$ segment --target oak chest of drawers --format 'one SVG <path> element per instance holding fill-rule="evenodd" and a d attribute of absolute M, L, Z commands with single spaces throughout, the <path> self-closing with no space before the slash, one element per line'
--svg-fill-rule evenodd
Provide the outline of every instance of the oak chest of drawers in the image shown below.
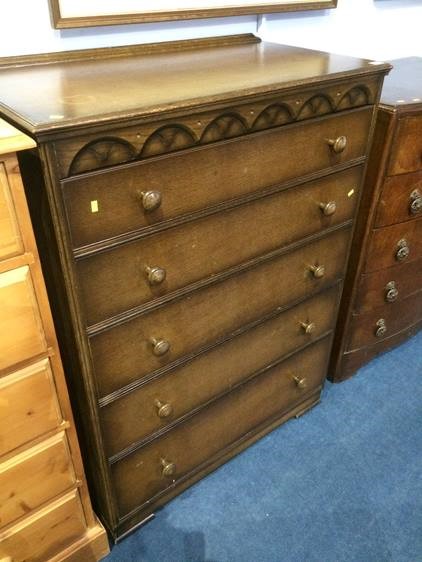
<path fill-rule="evenodd" d="M 392 61 L 393 69 L 384 86 L 377 118 L 373 146 L 369 160 L 363 198 L 353 243 L 350 263 L 335 338 L 329 376 L 334 381 L 340 381 L 350 376 L 363 364 L 378 354 L 403 341 L 420 329 L 422 322 L 422 58 L 409 58 Z"/>
<path fill-rule="evenodd" d="M 5 67 L 0 74 L 3 112 L 37 137 L 39 150 L 21 159 L 50 281 L 50 290 L 77 409 L 97 510 L 116 539 L 148 517 L 157 507 L 277 425 L 317 403 L 325 376 L 352 230 L 379 91 L 388 66 L 290 47 L 260 43 L 253 35 L 74 54 L 43 60 L 30 58 Z M 13 84 L 26 79 L 44 86 L 30 109 L 25 99 L 10 94 Z"/>
<path fill-rule="evenodd" d="M 10 562 L 96 562 L 108 553 L 107 535 L 92 511 L 54 330 L 15 151 L 28 149 L 36 145 L 33 141 L 0 119 L 0 560 Z"/>

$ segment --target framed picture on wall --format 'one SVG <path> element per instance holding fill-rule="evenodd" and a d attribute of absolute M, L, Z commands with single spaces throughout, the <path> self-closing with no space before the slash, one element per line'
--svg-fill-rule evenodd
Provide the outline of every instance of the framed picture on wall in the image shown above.
<path fill-rule="evenodd" d="M 53 22 L 56 28 L 70 28 L 165 21 L 187 19 L 266 13 L 333 8 L 337 6 L 337 0 L 176 0 L 119 0 L 104 2 L 104 0 L 49 0 Z"/>

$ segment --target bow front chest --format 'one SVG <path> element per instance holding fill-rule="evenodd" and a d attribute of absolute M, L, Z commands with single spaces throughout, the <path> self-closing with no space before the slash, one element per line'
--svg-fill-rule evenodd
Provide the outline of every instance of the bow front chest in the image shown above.
<path fill-rule="evenodd" d="M 346 263 L 379 92 L 389 65 L 261 42 L 253 35 L 61 54 L 5 61 L 0 72 L 1 113 L 35 138 L 39 147 L 20 158 L 52 301 L 96 509 L 115 539 L 135 527 L 166 501 L 273 428 L 317 403 L 326 373 Z"/>
<path fill-rule="evenodd" d="M 358 219 L 340 312 L 341 320 L 338 324 L 329 371 L 330 380 L 338 382 L 352 375 L 362 365 L 380 353 L 390 349 L 418 331 L 422 325 L 422 58 L 412 57 L 393 61 L 394 68 L 384 85 L 377 115 L 373 144 L 369 159 L 365 183 L 365 190 Z"/>

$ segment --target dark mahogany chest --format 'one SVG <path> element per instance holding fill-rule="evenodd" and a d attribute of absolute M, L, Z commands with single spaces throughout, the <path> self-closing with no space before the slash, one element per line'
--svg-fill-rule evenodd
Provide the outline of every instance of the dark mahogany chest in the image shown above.
<path fill-rule="evenodd" d="M 422 58 L 409 58 L 392 61 L 393 70 L 385 82 L 377 117 L 373 146 L 369 160 L 362 203 L 359 213 L 356 233 L 353 240 L 350 262 L 335 340 L 329 375 L 332 380 L 339 381 L 350 376 L 362 365 L 380 353 L 405 340 L 420 328 L 422 320 Z"/>

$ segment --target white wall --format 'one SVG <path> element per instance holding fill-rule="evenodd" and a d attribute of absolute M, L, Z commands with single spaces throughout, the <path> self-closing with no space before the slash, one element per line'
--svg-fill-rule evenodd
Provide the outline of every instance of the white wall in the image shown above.
<path fill-rule="evenodd" d="M 0 20 L 0 57 L 22 54 L 38 53 L 142 43 L 240 33 L 257 32 L 257 19 L 255 15 L 236 18 L 216 18 L 205 20 L 201 20 L 120 26 L 112 26 L 59 31 L 52 28 L 49 12 L 48 0 L 7 0 L 7 5 L 2 6 L 2 14 Z"/>
<path fill-rule="evenodd" d="M 337 10 L 327 10 L 320 12 L 306 12 L 265 16 L 259 28 L 259 35 L 266 40 L 328 51 L 336 53 L 380 60 L 385 60 L 409 56 L 422 56 L 422 0 L 338 0 Z"/>
<path fill-rule="evenodd" d="M 276 14 L 260 17 L 222 18 L 185 22 L 120 26 L 57 31 L 51 27 L 47 0 L 6 0 L 0 20 L 0 56 L 119 45 L 237 33 L 256 32 L 266 40 L 382 60 L 414 55 L 422 56 L 422 0 L 338 0 L 338 9 L 315 12 L 300 12 L 288 14 Z"/>

